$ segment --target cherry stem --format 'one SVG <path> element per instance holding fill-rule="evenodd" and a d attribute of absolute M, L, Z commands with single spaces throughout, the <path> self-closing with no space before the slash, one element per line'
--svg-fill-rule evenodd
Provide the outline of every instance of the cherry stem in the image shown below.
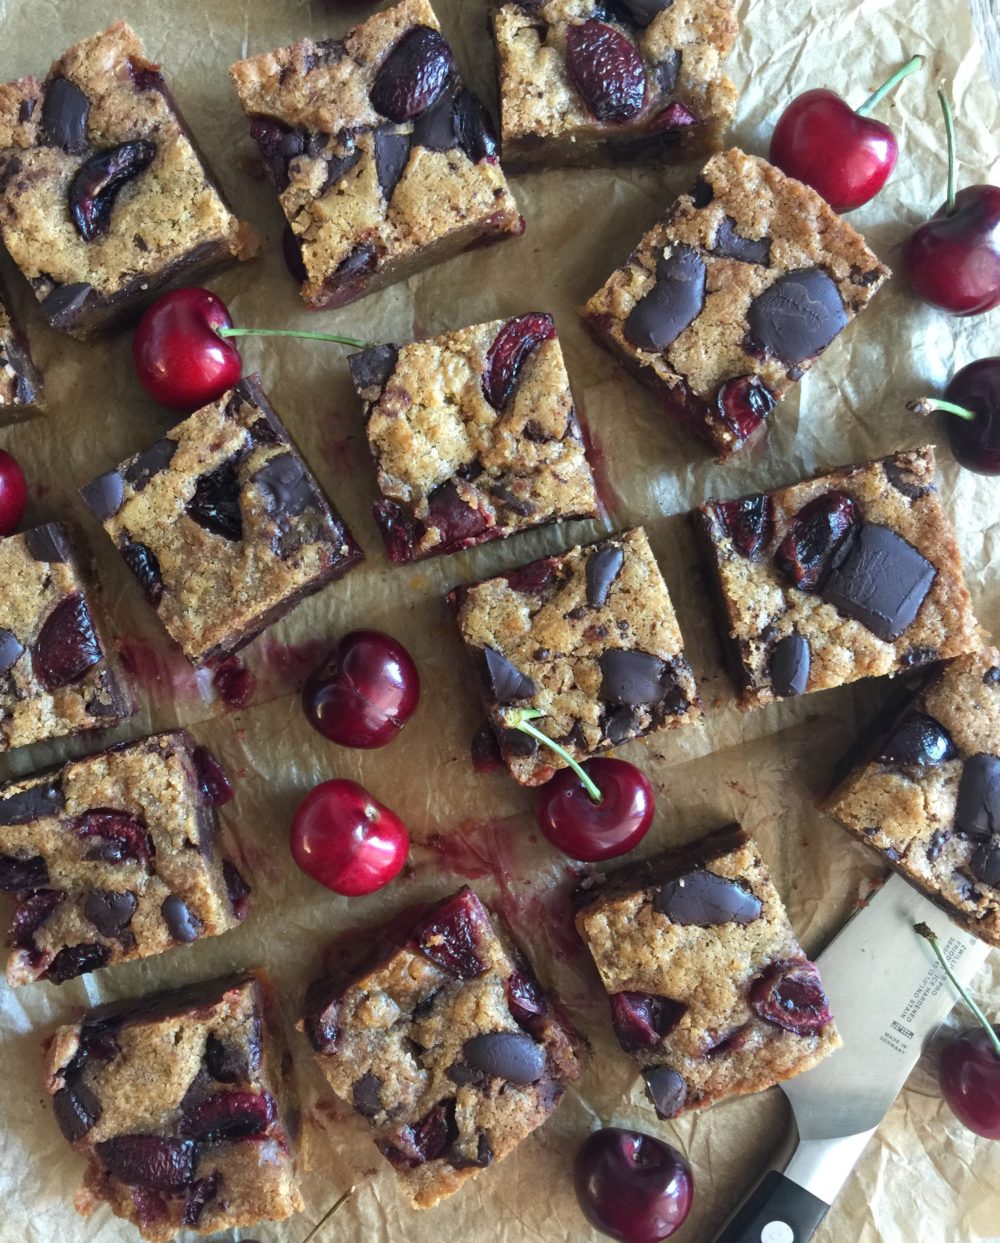
<path fill-rule="evenodd" d="M 857 115 L 864 117 L 868 115 L 881 101 L 890 92 L 905 78 L 922 67 L 925 58 L 919 54 L 914 56 L 899 69 L 856 110 Z"/>
<path fill-rule="evenodd" d="M 603 796 L 599 788 L 575 759 L 569 754 L 567 750 L 530 723 L 533 719 L 545 715 L 540 709 L 521 709 L 510 718 L 515 728 L 530 736 L 551 749 L 563 759 L 578 777 L 592 801 L 599 805 L 603 800 Z"/>
<path fill-rule="evenodd" d="M 367 349 L 372 343 L 338 335 L 294 330 L 278 330 L 219 326 L 214 329 L 216 333 L 220 338 L 257 336 L 274 337 L 286 337 L 326 341 L 340 344 L 360 349 Z"/>
<path fill-rule="evenodd" d="M 995 1055 L 1000 1059 L 1000 1039 L 989 1020 L 968 991 L 955 976 L 942 951 L 938 937 L 926 924 L 920 923 L 913 926 L 916 932 L 930 942 L 932 948 L 947 976 L 963 1000 L 987 1032 L 992 1043 Z"/>
<path fill-rule="evenodd" d="M 953 112 L 947 95 L 943 88 L 939 87 L 937 92 L 944 116 L 947 139 L 948 164 L 947 203 L 946 215 L 950 216 L 954 213 L 956 206 L 957 178 L 956 155 L 956 139 Z"/>
<path fill-rule="evenodd" d="M 938 411 L 948 413 L 969 421 L 974 421 L 977 417 L 975 412 L 965 407 L 941 398 L 923 397 L 907 403 L 907 408 L 917 413 L 929 413 L 933 411 Z"/>
<path fill-rule="evenodd" d="M 310 1231 L 303 1243 L 309 1243 L 321 1228 L 353 1194 L 356 1190 L 355 1186 L 351 1186 L 346 1192 L 342 1194 L 339 1198 Z"/>

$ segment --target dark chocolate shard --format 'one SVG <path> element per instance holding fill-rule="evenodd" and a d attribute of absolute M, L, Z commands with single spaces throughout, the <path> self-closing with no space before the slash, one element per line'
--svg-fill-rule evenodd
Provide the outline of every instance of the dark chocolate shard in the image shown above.
<path fill-rule="evenodd" d="M 599 661 L 602 674 L 600 697 L 604 702 L 632 707 L 659 704 L 676 685 L 676 673 L 673 667 L 656 656 L 637 649 L 609 649 L 600 656 Z"/>
<path fill-rule="evenodd" d="M 377 177 L 386 204 L 390 203 L 394 191 L 408 163 L 411 146 L 411 138 L 408 134 L 396 132 L 389 127 L 383 127 L 375 131 L 373 140 Z"/>
<path fill-rule="evenodd" d="M 338 266 L 332 279 L 335 289 L 374 270 L 377 264 L 377 256 L 374 244 L 369 241 L 356 246 Z"/>
<path fill-rule="evenodd" d="M 518 670 L 507 657 L 488 645 L 483 651 L 490 688 L 494 701 L 501 704 L 519 700 L 531 699 L 537 692 L 537 686 L 532 679 Z"/>
<path fill-rule="evenodd" d="M 918 712 L 912 712 L 899 722 L 889 737 L 884 741 L 875 757 L 877 762 L 892 765 L 931 767 L 937 766 L 953 758 L 957 752 L 949 734 L 939 722 L 929 715 Z"/>
<path fill-rule="evenodd" d="M 677 245 L 670 254 L 661 256 L 657 262 L 656 281 L 649 292 L 635 305 L 625 322 L 624 333 L 628 340 L 639 349 L 662 353 L 693 321 L 704 307 L 706 270 L 702 257 L 689 245 Z"/>
<path fill-rule="evenodd" d="M 381 344 L 349 356 L 348 361 L 355 389 L 360 393 L 371 388 L 383 389 L 395 369 L 398 359 L 398 348 L 392 344 Z"/>
<path fill-rule="evenodd" d="M 736 232 L 736 224 L 732 217 L 725 215 L 718 229 L 712 251 L 715 255 L 766 267 L 770 266 L 770 241 L 767 237 L 756 240 L 747 238 Z"/>
<path fill-rule="evenodd" d="M 860 622 L 885 642 L 899 639 L 914 621 L 937 575 L 937 568 L 915 548 L 889 527 L 872 523 L 864 523 L 854 527 L 837 548 L 829 576 L 820 593 L 824 600 L 846 616 Z"/>
<path fill-rule="evenodd" d="M 621 547 L 614 545 L 605 545 L 590 555 L 586 564 L 586 592 L 589 605 L 593 608 L 603 607 L 607 600 L 610 589 L 621 569 L 624 559 L 624 553 Z"/>
<path fill-rule="evenodd" d="M 754 299 L 747 312 L 750 337 L 755 344 L 769 351 L 790 367 L 813 358 L 829 345 L 849 321 L 839 290 L 835 282 L 822 269 L 812 268 L 793 271 L 781 277 Z"/>
<path fill-rule="evenodd" d="M 87 143 L 87 124 L 91 105 L 87 95 L 72 81 L 59 75 L 51 80 L 46 87 L 42 113 L 42 129 L 49 143 L 71 154 L 79 154 L 85 150 Z"/>
<path fill-rule="evenodd" d="M 186 514 L 201 527 L 232 542 L 241 541 L 243 532 L 240 502 L 240 484 L 237 459 L 231 458 L 212 471 L 197 477 L 193 496 L 185 508 Z"/>
<path fill-rule="evenodd" d="M 976 838 L 1000 836 L 1000 757 L 981 753 L 972 756 L 965 761 L 958 790 L 955 818 L 955 826 L 961 832 L 970 837 Z"/>
<path fill-rule="evenodd" d="M 11 669 L 25 651 L 24 647 L 10 630 L 0 627 L 0 674 L 5 673 Z"/>
<path fill-rule="evenodd" d="M 177 449 L 177 441 L 165 438 L 157 442 L 147 450 L 139 454 L 124 468 L 124 480 L 132 485 L 135 491 L 142 491 L 153 476 L 165 469 L 172 459 Z"/>
<path fill-rule="evenodd" d="M 686 1102 L 687 1086 L 682 1076 L 670 1066 L 655 1066 L 643 1069 L 643 1076 L 649 1098 L 653 1105 L 658 1118 L 665 1120 L 673 1119 L 681 1110 Z"/>
<path fill-rule="evenodd" d="M 63 285 L 57 285 L 41 300 L 41 308 L 53 327 L 61 329 L 72 327 L 94 290 L 92 284 L 85 282 L 79 282 Z"/>
<path fill-rule="evenodd" d="M 457 148 L 459 144 L 455 110 L 455 87 L 453 83 L 449 88 L 443 91 L 432 105 L 421 114 L 414 125 L 413 134 L 413 145 L 435 152 L 443 152 Z"/>
<path fill-rule="evenodd" d="M 58 814 L 65 807 L 65 798 L 57 777 L 56 779 L 40 781 L 24 790 L 0 800 L 0 825 L 14 825 L 27 823 L 33 820 Z"/>
<path fill-rule="evenodd" d="M 971 856 L 969 867 L 976 879 L 987 885 L 994 887 L 1000 886 L 1000 842 L 992 840 L 978 846 Z"/>
<path fill-rule="evenodd" d="M 117 470 L 112 470 L 80 488 L 81 497 L 101 523 L 115 515 L 119 510 L 124 500 L 124 479 Z"/>
<path fill-rule="evenodd" d="M 654 909 L 669 918 L 673 923 L 685 926 L 711 927 L 731 923 L 745 926 L 760 917 L 763 906 L 757 897 L 738 882 L 700 868 L 660 885 L 653 901 Z"/>
<path fill-rule="evenodd" d="M 252 476 L 252 481 L 262 491 L 268 512 L 274 515 L 289 518 L 299 515 L 308 507 L 318 507 L 319 499 L 316 490 L 307 475 L 302 461 L 294 454 L 284 453 L 273 458 Z"/>
<path fill-rule="evenodd" d="M 779 640 L 771 650 L 769 662 L 769 673 L 774 694 L 785 697 L 800 695 L 807 689 L 811 660 L 810 646 L 804 636 L 794 632 Z"/>
<path fill-rule="evenodd" d="M 25 539 L 27 550 L 35 561 L 47 563 L 66 563 L 70 558 L 70 551 L 68 542 L 62 529 L 58 524 L 50 523 L 25 532 Z"/>
<path fill-rule="evenodd" d="M 546 1060 L 544 1050 L 529 1036 L 520 1033 L 506 1032 L 497 1032 L 478 1035 L 466 1041 L 463 1046 L 463 1055 L 468 1065 L 490 1077 L 503 1079 L 513 1083 L 524 1085 L 535 1083 L 544 1073 Z"/>

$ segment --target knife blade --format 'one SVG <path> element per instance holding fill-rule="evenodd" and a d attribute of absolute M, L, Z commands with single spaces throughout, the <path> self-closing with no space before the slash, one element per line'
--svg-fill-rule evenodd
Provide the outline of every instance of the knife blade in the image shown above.
<path fill-rule="evenodd" d="M 925 922 L 937 932 L 950 967 L 965 984 L 985 961 L 990 947 L 960 929 L 898 875 L 894 875 L 842 929 L 816 961 L 844 1044 L 815 1068 L 781 1085 L 791 1104 L 794 1123 L 763 1178 L 720 1231 L 713 1243 L 805 1243 L 815 1232 L 880 1122 L 884 1118 L 935 1030 L 954 1005 L 956 995 L 927 942 L 913 931 L 914 923 Z"/>

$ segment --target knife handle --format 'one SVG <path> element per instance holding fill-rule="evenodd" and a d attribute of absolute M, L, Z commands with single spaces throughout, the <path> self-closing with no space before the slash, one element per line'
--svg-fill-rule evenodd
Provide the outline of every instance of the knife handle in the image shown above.
<path fill-rule="evenodd" d="M 830 1208 L 828 1204 L 777 1170 L 770 1170 L 762 1179 L 734 1216 L 716 1237 L 714 1243 L 807 1243 Z"/>

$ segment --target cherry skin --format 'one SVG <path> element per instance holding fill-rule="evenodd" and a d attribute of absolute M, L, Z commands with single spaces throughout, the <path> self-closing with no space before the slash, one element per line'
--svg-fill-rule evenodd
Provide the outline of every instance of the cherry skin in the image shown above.
<path fill-rule="evenodd" d="M 402 821 L 389 809 L 378 802 L 359 784 L 344 778 L 320 783 L 302 801 L 294 814 L 291 832 L 291 850 L 297 866 L 314 880 L 344 897 L 369 895 L 389 883 L 403 867 L 409 850 L 409 835 Z"/>
<path fill-rule="evenodd" d="M 318 732 L 339 745 L 357 748 L 376 748 L 384 745 L 396 737 L 417 708 L 420 692 L 419 678 L 415 664 L 406 649 L 391 636 L 372 630 L 358 630 L 345 635 L 337 649 L 308 679 L 303 687 L 302 702 L 306 718 Z"/>
<path fill-rule="evenodd" d="M 595 862 L 619 856 L 634 849 L 648 832 L 655 809 L 654 793 L 648 780 L 640 770 L 628 762 L 612 758 L 595 758 L 581 766 L 601 792 L 601 801 L 596 803 L 572 769 L 562 769 L 542 788 L 536 808 L 536 817 L 542 833 L 552 844 L 576 861 Z"/>
<path fill-rule="evenodd" d="M 939 1062 L 939 1081 L 943 1096 L 956 1116 L 966 1128 L 988 1139 L 1000 1139 L 1000 1060 L 985 1029 L 980 1027 L 962 1033 L 944 1049 Z M 1000 1037 L 1000 1025 L 993 1029 Z"/>
<path fill-rule="evenodd" d="M 226 306 L 217 296 L 206 289 L 191 287 L 174 290 L 160 297 L 149 306 L 137 327 L 133 341 L 133 358 L 138 377 L 143 386 L 157 402 L 173 410 L 189 413 L 216 400 L 239 381 L 242 373 L 242 359 L 235 345 L 217 335 L 217 328 L 232 328 L 232 319 Z"/>
<path fill-rule="evenodd" d="M 673 1234 L 684 1222 L 690 1210 L 694 1189 L 693 1175 L 683 1155 L 670 1145 L 645 1133 L 612 1127 L 594 1131 L 583 1143 L 574 1161 L 574 1177 L 577 1196 L 583 1214 L 594 1227 L 622 1243 L 657 1243 Z"/>
<path fill-rule="evenodd" d="M 812 89 L 795 98 L 784 110 L 773 132 L 770 148 L 770 161 L 787 174 L 811 186 L 839 213 L 850 211 L 870 201 L 885 185 L 897 162 L 898 143 L 891 129 L 882 122 L 860 115 L 836 93 L 823 89 Z"/>
<path fill-rule="evenodd" d="M 1000 474 L 1000 356 L 978 360 L 965 366 L 956 373 L 945 389 L 944 399 L 972 413 L 975 417 L 970 419 L 948 414 L 946 426 L 953 455 L 963 466 L 978 473 L 990 475 Z"/>
<path fill-rule="evenodd" d="M 6 536 L 14 533 L 20 524 L 26 509 L 28 497 L 27 481 L 19 462 L 9 453 L 0 449 L 0 536 Z"/>
<path fill-rule="evenodd" d="M 954 209 L 949 211 L 946 205 L 930 220 L 918 227 L 905 244 L 902 253 L 903 265 L 914 293 L 923 301 L 958 316 L 978 315 L 1000 305 L 1000 187 L 980 183 L 957 191 Z"/>

